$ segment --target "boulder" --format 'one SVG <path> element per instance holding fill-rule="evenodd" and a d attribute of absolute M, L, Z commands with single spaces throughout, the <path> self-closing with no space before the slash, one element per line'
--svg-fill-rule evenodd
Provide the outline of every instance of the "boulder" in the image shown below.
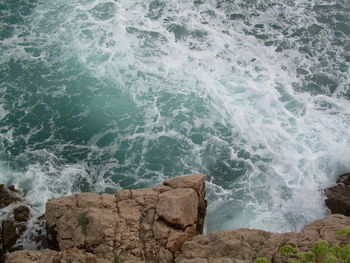
<path fill-rule="evenodd" d="M 179 188 L 164 192 L 159 195 L 159 199 L 156 210 L 158 215 L 169 223 L 177 226 L 182 229 L 185 229 L 186 227 L 195 223 L 197 219 L 198 213 L 198 198 L 196 193 L 193 189 L 183 188 Z"/>
<path fill-rule="evenodd" d="M 19 196 L 19 191 L 14 188 L 14 186 L 7 187 L 1 183 L 0 188 L 0 209 L 3 209 L 4 213 L 2 222 L 0 222 L 0 262 L 3 262 L 6 253 L 17 250 L 23 248 L 20 246 L 16 246 L 17 241 L 26 229 L 26 223 L 30 217 L 30 210 L 26 204 L 24 199 Z"/>
<path fill-rule="evenodd" d="M 14 220 L 20 222 L 24 222 L 28 221 L 28 220 L 30 216 L 30 210 L 27 206 L 21 205 L 13 210 L 13 212 Z"/>
<path fill-rule="evenodd" d="M 4 184 L 0 184 L 0 209 L 4 208 L 13 203 L 20 202 L 24 201 L 24 199 L 18 196 L 18 191 L 12 186 L 11 185 L 8 189 Z"/>
<path fill-rule="evenodd" d="M 346 216 L 350 216 L 350 173 L 346 173 L 348 174 L 341 175 L 338 179 L 335 186 L 329 188 L 324 191 L 326 198 L 325 202 L 328 208 L 331 210 L 332 214 L 342 214 Z"/>
<path fill-rule="evenodd" d="M 195 175 L 187 176 L 183 176 L 177 177 L 170 179 L 165 180 L 163 184 L 166 186 L 169 186 L 174 189 L 179 188 L 190 188 L 194 190 L 199 194 L 203 193 L 205 186 L 205 178 L 203 175 L 199 174 L 193 174 Z"/>
<path fill-rule="evenodd" d="M 2 232 L 2 237 L 3 247 L 8 250 L 9 249 L 14 245 L 19 237 L 19 234 L 17 233 L 15 225 L 13 221 L 9 220 L 3 220 L 1 226 L 2 229 L 1 234 Z"/>
<path fill-rule="evenodd" d="M 207 202 L 205 199 L 205 178 L 203 175 L 199 174 L 193 174 L 195 175 L 187 176 L 176 177 L 174 178 L 165 180 L 163 185 L 170 187 L 174 189 L 179 188 L 190 188 L 196 191 L 199 197 L 200 202 L 199 202 L 197 222 L 196 221 L 197 227 L 197 234 L 201 234 L 203 231 L 205 218 L 206 214 Z"/>
<path fill-rule="evenodd" d="M 58 248 L 59 250 L 82 249 L 112 262 L 115 256 L 119 256 L 122 262 L 173 262 L 175 253 L 179 250 L 185 241 L 202 231 L 198 226 L 197 222 L 203 223 L 205 214 L 201 210 L 206 207 L 205 199 L 205 175 L 192 175 L 180 177 L 175 180 L 167 180 L 164 184 L 151 188 L 132 190 L 120 190 L 115 195 L 109 194 L 83 193 L 60 198 L 52 199 L 47 202 L 45 215 L 47 222 L 47 228 L 50 238 L 49 243 L 52 249 Z"/>

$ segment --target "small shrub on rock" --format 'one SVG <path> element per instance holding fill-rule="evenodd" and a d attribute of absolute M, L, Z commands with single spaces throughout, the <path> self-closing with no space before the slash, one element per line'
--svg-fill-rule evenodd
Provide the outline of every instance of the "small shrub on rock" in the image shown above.
<path fill-rule="evenodd" d="M 350 242 L 350 228 L 345 228 L 345 229 L 337 231 L 336 230 L 336 234 L 341 235 L 346 235 L 347 239 L 347 242 Z"/>
<path fill-rule="evenodd" d="M 87 227 L 89 223 L 89 219 L 87 217 L 87 213 L 89 212 L 81 212 L 78 217 L 78 222 L 81 228 L 81 231 L 84 236 L 88 235 L 87 234 Z"/>
<path fill-rule="evenodd" d="M 320 240 L 315 243 L 310 251 L 302 252 L 297 252 L 296 248 L 290 245 L 285 245 L 280 248 L 279 252 L 284 261 L 290 263 L 350 263 L 350 242 L 349 244 L 350 236 L 350 228 L 346 228 L 346 229 L 336 232 L 337 234 L 346 235 L 348 243 L 340 246 L 331 246 L 328 242 L 324 240 Z M 257 258 L 253 263 L 271 263 L 271 261 L 265 258 Z"/>
<path fill-rule="evenodd" d="M 264 257 L 260 257 L 256 259 L 255 259 L 254 263 L 271 263 L 271 261 Z"/>
<path fill-rule="evenodd" d="M 297 251 L 293 246 L 289 245 L 285 245 L 281 247 L 279 251 L 281 256 L 285 259 L 287 259 L 291 257 L 291 256 L 296 254 L 297 252 Z"/>

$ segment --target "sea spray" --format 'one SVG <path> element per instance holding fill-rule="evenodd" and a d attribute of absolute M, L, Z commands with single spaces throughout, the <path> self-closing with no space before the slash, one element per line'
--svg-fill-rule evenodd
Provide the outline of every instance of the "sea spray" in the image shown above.
<path fill-rule="evenodd" d="M 162 182 L 164 178 L 199 172 L 207 175 L 209 204 L 206 225 L 207 231 L 244 227 L 258 228 L 277 232 L 296 231 L 311 221 L 327 214 L 321 189 L 333 183 L 337 175 L 349 170 L 350 143 L 349 76 L 349 2 L 340 0 L 324 1 L 232 1 L 70 1 L 62 0 L 34 1 L 17 9 L 21 2 L 5 1 L 1 6 L 1 23 L 6 30 L 1 31 L 0 51 L 2 55 L 0 66 L 1 112 L 0 110 L 1 158 L 9 169 L 0 175 L 1 181 L 22 188 L 29 202 L 43 212 L 45 201 L 50 198 L 82 191 L 111 192 L 121 188 L 149 187 Z"/>

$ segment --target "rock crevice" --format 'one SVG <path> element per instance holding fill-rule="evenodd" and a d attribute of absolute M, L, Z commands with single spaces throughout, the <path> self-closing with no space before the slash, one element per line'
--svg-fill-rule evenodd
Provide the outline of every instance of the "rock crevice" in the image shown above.
<path fill-rule="evenodd" d="M 7 187 L 0 183 L 0 205 L 2 221 L 0 224 L 0 262 L 3 262 L 6 253 L 22 249 L 24 248 L 18 243 L 23 233 L 27 230 L 27 222 L 31 217 L 31 211 L 28 205 L 24 199 L 20 196 L 20 192 L 16 190 L 14 186 Z"/>
<path fill-rule="evenodd" d="M 309 224 L 297 233 L 292 233 L 277 234 L 260 230 L 244 228 L 210 233 L 206 235 L 202 235 L 206 210 L 205 189 L 205 175 L 199 175 L 184 176 L 167 180 L 161 185 L 151 188 L 132 190 L 121 190 L 114 194 L 83 193 L 50 200 L 47 203 L 45 216 L 47 223 L 48 237 L 51 250 L 47 249 L 42 251 L 17 251 L 9 254 L 6 263 L 66 262 L 68 263 L 83 262 L 95 263 L 99 262 L 148 263 L 158 262 L 165 263 L 243 263 L 253 262 L 256 257 L 265 257 L 276 263 L 284 262 L 278 252 L 283 245 L 289 244 L 301 251 L 308 251 L 317 240 L 324 239 L 334 245 L 343 243 L 347 237 L 336 235 L 336 231 L 350 226 L 350 218 L 343 215 L 335 214 Z M 20 221 L 26 216 L 26 212 L 20 209 L 16 218 Z M 340 187 L 346 187 L 347 179 L 341 179 Z"/>
<path fill-rule="evenodd" d="M 179 250 L 185 241 L 202 231 L 197 225 L 199 215 L 204 216 L 200 211 L 205 205 L 205 175 L 191 175 L 168 180 L 162 185 L 151 188 L 132 190 L 120 190 L 115 195 L 107 194 L 83 193 L 65 197 L 53 199 L 47 202 L 45 217 L 46 217 L 48 231 L 54 244 L 58 244 L 58 249 L 61 251 L 78 248 L 83 249 L 97 256 L 112 259 L 117 255 L 124 262 L 174 262 L 174 254 Z M 78 217 L 84 214 L 87 223 L 84 227 Z M 49 248 L 56 249 L 56 245 Z M 203 223 L 205 218 L 200 218 Z M 82 231 L 83 226 L 87 231 Z"/>

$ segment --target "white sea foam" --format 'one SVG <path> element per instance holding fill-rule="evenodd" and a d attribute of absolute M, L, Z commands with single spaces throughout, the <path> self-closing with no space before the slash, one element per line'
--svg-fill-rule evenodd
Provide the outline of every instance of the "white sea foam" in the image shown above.
<path fill-rule="evenodd" d="M 349 102 L 345 95 L 349 86 L 349 74 L 337 70 L 339 86 L 332 92 L 330 86 L 323 85 L 316 94 L 310 90 L 300 90 L 306 80 L 297 73 L 301 67 L 315 75 L 336 69 L 329 55 L 323 55 L 330 67 L 322 67 L 318 60 L 323 54 L 313 56 L 299 51 L 303 46 L 294 29 L 320 25 L 311 6 L 323 1 L 310 1 L 300 0 L 293 3 L 279 3 L 264 10 L 242 7 L 244 0 L 220 8 L 217 1 L 205 1 L 201 4 L 185 1 L 74 1 L 56 0 L 38 4 L 31 17 L 30 37 L 47 51 L 34 58 L 19 44 L 27 41 L 15 35 L 4 44 L 9 47 L 7 57 L 15 50 L 17 57 L 39 60 L 51 64 L 49 53 L 58 48 L 56 60 L 63 64 L 73 58 L 102 85 L 119 89 L 139 115 L 125 113 L 110 127 L 92 137 L 88 143 L 97 158 L 103 150 L 114 154 L 127 143 L 128 156 L 124 162 L 114 160 L 104 166 L 88 165 L 89 161 L 67 165 L 55 160 L 43 163 L 30 165 L 26 171 L 7 173 L 5 180 L 25 189 L 29 202 L 40 208 L 48 198 L 77 192 L 83 183 L 96 191 L 119 187 L 108 174 L 115 168 L 125 167 L 125 176 L 132 178 L 141 185 L 152 185 L 177 172 L 208 172 L 208 206 L 207 231 L 240 227 L 253 227 L 279 232 L 298 230 L 307 223 L 327 214 L 320 189 L 333 184 L 336 176 L 350 169 L 350 128 Z M 171 147 L 165 149 L 169 154 L 169 160 L 159 163 L 159 168 L 146 158 L 154 150 L 153 145 L 165 138 L 182 146 L 180 154 L 171 152 Z M 333 33 L 325 28 L 316 45 L 324 45 L 325 50 L 334 53 L 334 57 L 341 56 L 342 49 L 333 48 L 328 42 Z M 107 134 L 115 134 L 115 139 L 105 150 L 96 145 Z M 123 121 L 133 121 L 138 117 L 145 121 L 120 128 Z M 266 34 L 275 44 L 265 44 L 261 34 Z M 106 104 L 91 98 L 91 103 L 103 108 Z M 67 87 L 60 87 L 55 96 L 63 96 Z M 230 14 L 239 14 L 242 19 L 230 19 Z M 180 170 L 174 171 L 166 165 L 167 161 Z M 272 25 L 280 26 L 290 32 L 274 29 Z M 262 7 L 271 1 L 257 1 Z M 140 152 L 132 150 L 140 144 Z"/>

